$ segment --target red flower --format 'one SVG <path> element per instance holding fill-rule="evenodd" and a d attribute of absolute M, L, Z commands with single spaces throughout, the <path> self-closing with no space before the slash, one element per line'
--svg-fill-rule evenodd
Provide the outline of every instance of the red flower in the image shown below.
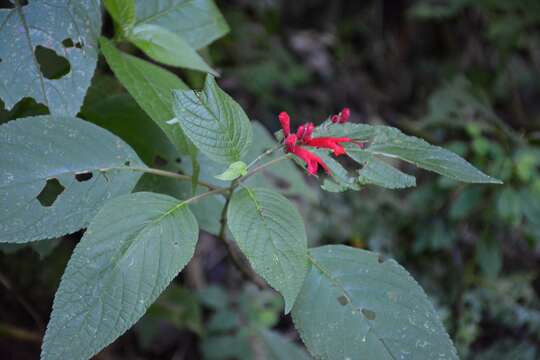
<path fill-rule="evenodd" d="M 339 124 L 345 123 L 347 122 L 350 116 L 350 109 L 346 107 L 338 114 L 331 117 L 331 121 L 334 123 L 341 123 Z"/>
<path fill-rule="evenodd" d="M 326 172 L 330 174 L 330 171 L 326 164 L 318 156 L 307 150 L 298 145 L 297 144 L 297 136 L 291 133 L 285 140 L 284 142 L 286 146 L 287 152 L 292 153 L 297 156 L 305 162 L 307 166 L 307 170 L 309 174 L 316 175 L 317 173 L 319 164 L 324 168 Z"/>
<path fill-rule="evenodd" d="M 279 115 L 279 120 L 281 124 L 281 126 L 283 130 L 284 136 L 285 138 L 289 136 L 290 134 L 290 119 L 289 115 L 285 112 L 281 112 Z"/>
<path fill-rule="evenodd" d="M 338 156 L 346 153 L 345 148 L 339 143 L 352 142 L 351 138 L 345 137 L 324 137 L 312 138 L 312 134 L 315 127 L 313 123 L 306 123 L 300 126 L 295 134 L 290 134 L 290 117 L 286 112 L 282 112 L 278 115 L 283 130 L 284 138 L 283 142 L 286 148 L 286 151 L 292 153 L 301 159 L 306 163 L 308 174 L 317 175 L 318 165 L 322 166 L 328 174 L 331 174 L 329 169 L 322 159 L 302 146 L 303 145 L 318 148 L 323 148 L 332 150 L 334 155 Z M 343 123 L 347 121 L 350 115 L 350 109 L 344 108 L 339 114 L 332 117 L 332 121 L 336 123 Z M 334 119 L 335 116 L 339 117 L 335 122 Z"/>
<path fill-rule="evenodd" d="M 307 145 L 318 148 L 325 148 L 333 150 L 334 156 L 338 156 L 346 153 L 344 147 L 338 143 L 345 142 L 351 142 L 352 140 L 347 137 L 336 138 L 332 137 L 320 137 L 318 138 L 313 138 L 303 142 Z"/>

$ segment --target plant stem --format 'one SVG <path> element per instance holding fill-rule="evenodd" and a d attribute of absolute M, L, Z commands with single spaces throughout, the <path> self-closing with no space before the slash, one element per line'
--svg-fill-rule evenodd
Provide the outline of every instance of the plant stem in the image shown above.
<path fill-rule="evenodd" d="M 25 329 L 20 328 L 6 324 L 0 323 L 0 336 L 8 336 L 14 338 L 18 340 L 27 341 L 39 344 L 42 342 L 42 335 L 39 333 L 29 331 Z"/>
<path fill-rule="evenodd" d="M 244 276 L 255 284 L 261 289 L 266 287 L 265 282 L 254 272 L 252 268 L 243 261 L 236 247 L 228 239 L 227 241 L 226 237 L 227 211 L 234 189 L 237 185 L 231 184 L 230 191 L 229 195 L 227 197 L 226 202 L 221 213 L 220 224 L 221 224 L 219 233 L 218 238 L 223 242 L 232 261 L 235 266 Z"/>
<path fill-rule="evenodd" d="M 193 176 L 188 175 L 180 174 L 164 170 L 154 168 L 138 167 L 122 166 L 124 167 L 118 167 L 104 168 L 99 170 L 103 172 L 114 170 L 127 170 L 147 173 L 156 175 L 160 176 L 173 178 L 178 180 L 182 180 L 191 181 Z M 207 188 L 211 190 L 216 189 L 215 185 L 202 181 L 198 181 L 198 184 Z"/>
<path fill-rule="evenodd" d="M 235 186 L 246 180 L 250 177 L 270 166 L 271 166 L 277 163 L 290 158 L 289 154 L 286 154 L 279 157 L 265 163 L 257 167 L 243 176 L 234 181 Z"/>
<path fill-rule="evenodd" d="M 267 150 L 261 154 L 251 162 L 247 165 L 248 170 L 250 168 L 256 163 L 263 158 L 271 154 L 275 151 L 279 149 L 284 145 L 281 144 L 277 144 L 277 145 Z"/>

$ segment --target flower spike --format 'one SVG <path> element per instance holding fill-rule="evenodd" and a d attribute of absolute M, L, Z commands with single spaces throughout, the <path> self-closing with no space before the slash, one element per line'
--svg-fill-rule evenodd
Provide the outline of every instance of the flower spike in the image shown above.
<path fill-rule="evenodd" d="M 290 134 L 290 118 L 287 112 L 281 112 L 278 117 L 282 127 L 284 135 L 285 138 L 289 136 Z"/>

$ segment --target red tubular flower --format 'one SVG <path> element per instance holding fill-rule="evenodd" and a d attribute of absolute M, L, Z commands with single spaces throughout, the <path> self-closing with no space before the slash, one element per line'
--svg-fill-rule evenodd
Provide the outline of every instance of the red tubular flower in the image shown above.
<path fill-rule="evenodd" d="M 306 123 L 300 126 L 295 134 L 291 134 L 290 129 L 290 116 L 285 112 L 281 112 L 278 117 L 282 127 L 284 136 L 283 144 L 285 145 L 286 151 L 295 155 L 306 163 L 308 174 L 317 175 L 318 166 L 321 165 L 326 172 L 331 175 L 330 170 L 321 158 L 302 146 L 311 146 L 311 147 L 328 149 L 332 150 L 334 155 L 338 156 L 346 153 L 345 148 L 340 144 L 348 142 L 357 143 L 347 137 L 323 137 L 311 138 L 315 127 L 313 123 Z M 344 108 L 339 114 L 331 116 L 332 122 L 341 124 L 349 120 L 350 114 L 349 108 Z"/>
<path fill-rule="evenodd" d="M 350 114 L 350 109 L 346 107 L 347 108 L 343 108 L 343 110 L 336 115 L 332 115 L 331 120 L 332 122 L 336 124 L 337 123 L 341 124 L 345 123 L 349 120 Z"/>
<path fill-rule="evenodd" d="M 337 156 L 345 154 L 345 148 L 339 144 L 345 142 L 349 142 L 353 141 L 350 138 L 346 137 L 337 138 L 333 137 L 319 137 L 317 138 L 313 138 L 303 142 L 307 145 L 318 148 L 325 148 L 333 150 L 334 155 Z"/>
<path fill-rule="evenodd" d="M 289 115 L 285 112 L 281 112 L 278 117 L 282 127 L 284 135 L 285 138 L 289 136 L 290 134 L 290 119 Z"/>
<path fill-rule="evenodd" d="M 346 107 L 340 113 L 341 116 L 340 123 L 346 123 L 348 120 L 350 116 L 350 109 Z"/>
<path fill-rule="evenodd" d="M 330 170 L 326 164 L 325 164 L 321 158 L 311 152 L 300 146 L 293 146 L 289 151 L 301 159 L 306 163 L 308 173 L 313 174 L 311 175 L 316 175 L 318 170 L 318 165 L 321 165 L 326 172 L 331 175 Z"/>
<path fill-rule="evenodd" d="M 305 123 L 299 127 L 296 134 L 297 138 L 301 141 L 305 141 L 311 139 L 311 136 L 314 128 L 314 124 L 312 123 Z"/>

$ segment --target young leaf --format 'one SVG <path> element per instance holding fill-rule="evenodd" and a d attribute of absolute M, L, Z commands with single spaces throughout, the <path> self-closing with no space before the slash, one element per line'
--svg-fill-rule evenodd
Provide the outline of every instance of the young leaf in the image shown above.
<path fill-rule="evenodd" d="M 155 60 L 167 65 L 181 67 L 210 73 L 216 75 L 218 75 L 187 42 L 182 37 L 171 32 L 159 26 L 150 24 L 142 24 L 134 27 L 128 35 L 128 39 L 150 57 Z"/>
<path fill-rule="evenodd" d="M 137 25 L 142 24 L 151 24 L 160 26 L 184 38 L 191 47 L 199 49 L 207 45 L 226 34 L 229 30 L 225 20 L 212 0 L 195 0 L 191 1 L 179 0 L 136 0 Z"/>
<path fill-rule="evenodd" d="M 54 237 L 73 232 L 85 227 L 102 205 L 109 199 L 122 194 L 129 193 L 135 185 L 141 174 L 137 172 L 113 169 L 127 165 L 139 167 L 145 166 L 132 149 L 118 137 L 92 124 L 76 118 L 46 115 L 15 120 L 0 126 L 0 161 L 2 168 L 0 175 L 0 242 L 13 242 L 18 243 Z"/>
<path fill-rule="evenodd" d="M 208 75 L 205 82 L 204 90 L 200 92 L 181 90 L 174 90 L 174 96 L 175 100 L 174 109 L 179 125 L 190 139 L 198 148 L 202 152 L 215 161 L 225 163 L 230 163 L 238 161 L 244 156 L 252 140 L 252 131 L 250 121 L 239 104 L 234 101 L 231 97 L 218 87 L 213 77 Z M 175 124 L 170 126 L 179 126 Z"/>
<path fill-rule="evenodd" d="M 321 136 L 346 136 L 356 140 L 367 141 L 367 146 L 362 149 L 349 148 L 349 152 L 364 151 L 374 155 L 396 158 L 409 162 L 421 168 L 426 169 L 459 181 L 473 183 L 493 183 L 498 184 L 502 181 L 488 176 L 454 153 L 438 146 L 434 146 L 421 139 L 412 136 L 408 136 L 395 128 L 384 126 L 374 126 L 363 124 L 333 124 L 327 121 L 314 131 L 314 137 Z"/>
<path fill-rule="evenodd" d="M 107 203 L 95 217 L 70 259 L 54 300 L 53 309 L 44 339 L 41 360 L 68 359 L 88 359 L 117 338 L 133 325 L 192 257 L 198 236 L 197 222 L 187 206 L 168 196 L 149 193 L 134 193 L 117 198 Z"/>
<path fill-rule="evenodd" d="M 268 283 L 282 294 L 285 300 L 285 313 L 289 312 L 300 290 L 308 268 L 307 255 L 307 241 L 304 224 L 300 215 L 295 207 L 283 196 L 275 192 L 265 189 L 254 189 L 244 188 L 234 194 L 229 205 L 227 217 L 229 228 L 234 238 L 256 272 L 260 274 Z"/>
<path fill-rule="evenodd" d="M 331 245 L 312 249 L 310 259 L 311 267 L 292 312 L 294 322 L 310 352 L 318 359 L 398 359 L 402 358 L 419 359 L 458 359 L 456 351 L 426 294 L 406 270 L 393 260 L 383 260 L 375 253 L 339 245 Z"/>
<path fill-rule="evenodd" d="M 135 0 L 104 0 L 104 4 L 107 10 L 116 23 L 118 23 L 122 29 L 123 33 L 128 33 L 133 26 L 135 22 Z"/>
<path fill-rule="evenodd" d="M 99 1 L 83 0 L 79 1 L 50 3 L 43 1 L 30 1 L 28 5 L 20 6 L 18 1 L 13 9 L 0 9 L 0 86 L 0 96 L 8 110 L 24 97 L 30 97 L 47 106 L 52 114 L 71 116 L 78 112 L 83 102 L 86 91 L 90 84 L 97 62 L 97 40 L 101 27 L 101 11 Z M 54 58 L 53 51 L 57 57 L 61 56 L 65 65 L 60 74 L 51 74 L 46 71 L 48 64 L 41 64 L 42 55 L 49 55 Z"/>
<path fill-rule="evenodd" d="M 230 164 L 229 166 L 224 172 L 220 174 L 215 176 L 217 179 L 225 181 L 230 181 L 234 180 L 239 177 L 247 174 L 247 164 L 241 161 L 240 161 Z"/>

